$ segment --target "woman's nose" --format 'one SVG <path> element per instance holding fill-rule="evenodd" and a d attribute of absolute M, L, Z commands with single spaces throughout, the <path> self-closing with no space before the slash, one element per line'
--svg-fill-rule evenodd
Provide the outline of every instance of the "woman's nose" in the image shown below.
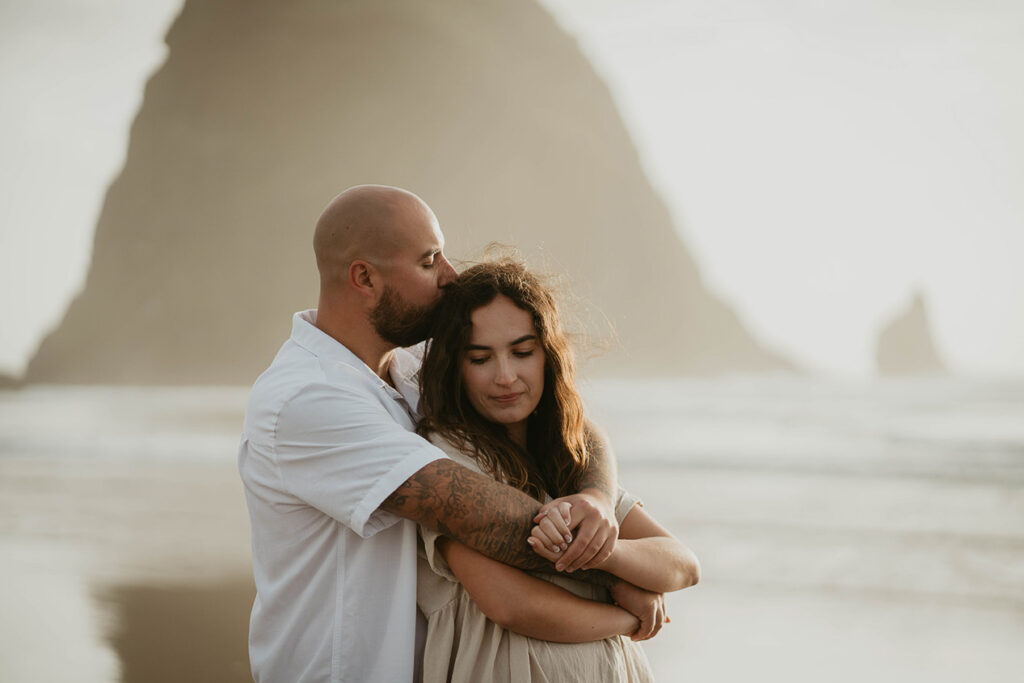
<path fill-rule="evenodd" d="M 497 373 L 494 381 L 500 385 L 510 385 L 515 381 L 516 376 L 511 364 L 507 359 L 500 359 L 497 364 Z"/>

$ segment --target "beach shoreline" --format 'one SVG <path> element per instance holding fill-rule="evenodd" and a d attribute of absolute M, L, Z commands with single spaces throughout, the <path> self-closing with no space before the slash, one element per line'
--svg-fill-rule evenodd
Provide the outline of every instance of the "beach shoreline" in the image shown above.
<path fill-rule="evenodd" d="M 666 527 L 694 549 L 702 561 L 702 583 L 667 598 L 672 623 L 644 646 L 658 679 L 801 681 L 1003 681 L 1024 664 L 1024 482 L 894 474 L 892 468 L 851 477 L 840 470 L 745 466 L 734 459 L 688 467 L 682 449 L 675 465 L 647 461 L 628 449 L 620 456 L 620 479 Z M 0 680 L 73 680 L 86 682 L 249 681 L 246 635 L 253 594 L 248 517 L 234 458 L 245 390 L 44 389 L 2 393 L 0 460 Z M 51 414 L 61 414 L 65 428 L 43 430 Z"/>

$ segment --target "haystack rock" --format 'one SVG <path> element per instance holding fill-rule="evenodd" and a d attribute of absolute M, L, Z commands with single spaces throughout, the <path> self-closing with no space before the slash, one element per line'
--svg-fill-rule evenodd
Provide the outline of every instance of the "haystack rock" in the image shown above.
<path fill-rule="evenodd" d="M 122 171 L 109 188 L 95 234 L 93 259 L 86 286 L 57 330 L 44 340 L 26 375 L 29 382 L 114 383 L 249 383 L 266 366 L 290 331 L 291 312 L 316 304 L 317 282 L 310 244 L 314 221 L 327 200 L 349 185 L 371 182 L 405 186 L 421 195 L 439 215 L 452 257 L 473 257 L 491 240 L 519 245 L 533 266 L 563 274 L 570 290 L 589 306 L 593 335 L 605 338 L 604 316 L 614 324 L 616 344 L 596 362 L 595 370 L 637 373 L 706 373 L 777 370 L 790 365 L 755 342 L 728 307 L 708 293 L 665 208 L 646 178 L 611 96 L 576 45 L 538 4 L 516 0 L 298 0 L 188 0 L 166 37 L 170 57 L 148 82 Z"/>
<path fill-rule="evenodd" d="M 876 361 L 879 374 L 890 376 L 945 374 L 946 369 L 937 351 L 931 334 L 928 316 L 923 297 L 920 293 L 916 293 L 908 309 L 897 316 L 884 326 L 879 336 L 876 351 Z"/>

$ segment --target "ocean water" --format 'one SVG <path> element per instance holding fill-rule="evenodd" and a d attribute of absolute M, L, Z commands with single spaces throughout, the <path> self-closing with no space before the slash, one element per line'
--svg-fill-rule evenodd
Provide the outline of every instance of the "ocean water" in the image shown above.
<path fill-rule="evenodd" d="M 992 382 L 939 379 L 882 380 L 871 382 L 846 382 L 793 378 L 740 378 L 721 380 L 598 380 L 585 385 L 584 392 L 591 413 L 611 434 L 618 456 L 623 462 L 687 468 L 702 467 L 805 471 L 844 474 L 940 477 L 994 482 L 1024 482 L 1024 382 Z"/>
<path fill-rule="evenodd" d="M 229 462 L 236 457 L 248 387 L 153 387 L 55 386 L 41 385 L 14 391 L 0 391 L 0 457 L 36 457 L 59 460 L 86 461 L 93 459 L 151 462 Z"/>
<path fill-rule="evenodd" d="M 995 483 L 1024 483 L 1024 382 L 989 382 L 939 379 L 845 382 L 795 378 L 739 378 L 711 380 L 592 380 L 580 386 L 590 414 L 610 435 L 618 458 L 628 465 L 656 465 L 668 468 L 725 468 L 953 478 Z M 108 457 L 161 460 L 217 460 L 234 457 L 248 389 L 244 387 L 155 387 L 37 386 L 14 391 L 0 391 L 0 457 L 15 455 L 73 458 Z"/>

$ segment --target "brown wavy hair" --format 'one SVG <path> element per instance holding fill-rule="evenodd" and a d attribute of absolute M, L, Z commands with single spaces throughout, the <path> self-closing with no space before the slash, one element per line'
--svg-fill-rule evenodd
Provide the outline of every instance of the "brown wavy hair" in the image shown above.
<path fill-rule="evenodd" d="M 545 492 L 555 497 L 577 492 L 588 462 L 589 454 L 582 402 L 575 388 L 575 361 L 552 294 L 521 262 L 510 257 L 471 266 L 448 286 L 436 312 L 420 376 L 421 395 L 419 404 L 423 417 L 418 429 L 421 434 L 436 432 L 471 455 L 492 475 L 540 500 Z M 526 449 L 522 449 L 512 441 L 505 426 L 485 419 L 473 407 L 464 388 L 462 368 L 472 330 L 471 313 L 494 300 L 499 294 L 507 297 L 519 308 L 531 314 L 545 358 L 544 388 L 536 410 L 528 419 Z"/>

